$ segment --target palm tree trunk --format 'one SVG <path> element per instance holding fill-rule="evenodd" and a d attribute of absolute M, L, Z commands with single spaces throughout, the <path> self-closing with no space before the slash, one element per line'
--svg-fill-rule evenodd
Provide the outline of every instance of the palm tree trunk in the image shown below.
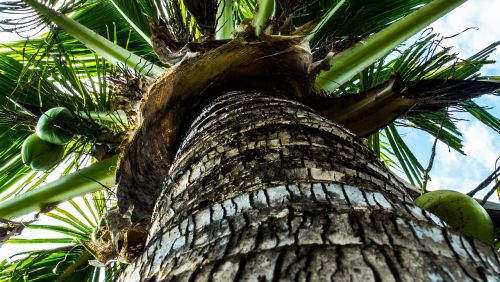
<path fill-rule="evenodd" d="M 383 165 L 357 137 L 298 103 L 270 95 L 246 92 L 231 92 L 218 98 L 205 108 L 193 123 L 178 152 L 161 195 L 156 205 L 147 246 L 143 254 L 127 268 L 121 277 L 121 281 L 207 280 L 224 281 L 230 280 L 395 281 L 440 281 L 497 280 L 500 273 L 500 265 L 494 250 L 481 242 L 463 236 L 446 228 L 440 220 L 416 207 L 402 184 L 385 169 Z"/>

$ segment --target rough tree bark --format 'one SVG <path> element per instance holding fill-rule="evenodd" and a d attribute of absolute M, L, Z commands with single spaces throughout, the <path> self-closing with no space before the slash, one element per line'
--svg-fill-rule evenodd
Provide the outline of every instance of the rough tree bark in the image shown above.
<path fill-rule="evenodd" d="M 271 280 L 430 281 L 493 281 L 499 279 L 500 265 L 494 250 L 482 242 L 468 238 L 446 228 L 440 220 L 416 207 L 402 184 L 386 170 L 360 139 L 299 103 L 277 97 L 276 93 L 266 95 L 248 92 L 232 92 L 218 98 L 205 107 L 193 123 L 182 143 L 164 185 L 163 191 L 156 205 L 146 249 L 125 271 L 119 280 L 126 281 Z"/>

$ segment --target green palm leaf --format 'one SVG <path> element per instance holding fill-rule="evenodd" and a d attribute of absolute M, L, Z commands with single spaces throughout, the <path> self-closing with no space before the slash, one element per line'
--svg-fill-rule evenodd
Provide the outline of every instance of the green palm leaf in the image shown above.
<path fill-rule="evenodd" d="M 399 74 L 404 81 L 419 81 L 423 79 L 474 79 L 479 78 L 479 71 L 482 66 L 493 63 L 487 58 L 495 49 L 499 43 L 492 44 L 469 58 L 462 60 L 450 48 L 442 47 L 444 41 L 436 34 L 424 34 L 418 41 L 407 47 L 402 46 L 361 72 L 333 94 L 337 95 L 345 93 L 361 92 L 380 84 L 388 79 L 394 73 Z M 396 125 L 420 129 L 430 134 L 462 154 L 462 135 L 456 126 L 453 117 L 453 110 L 461 112 L 465 110 L 493 129 L 498 130 L 498 120 L 493 116 L 470 101 L 460 102 L 460 95 L 455 96 L 456 101 L 453 105 L 451 116 L 440 109 L 449 106 L 449 95 L 441 102 L 435 98 L 428 106 L 416 106 L 406 114 L 405 119 L 400 119 L 395 122 Z M 402 169 L 408 179 L 412 184 L 419 185 L 423 184 L 424 168 L 401 137 L 395 126 L 384 130 L 382 135 L 377 134 L 370 137 L 367 143 L 383 160 L 390 167 Z M 430 89 L 437 93 L 439 85 L 433 85 Z M 443 94 L 449 92 L 450 88 L 444 88 Z M 388 161 L 396 159 L 397 163 Z M 381 152 L 385 152 L 384 159 Z M 424 95 L 423 91 L 418 95 Z"/>
<path fill-rule="evenodd" d="M 53 44 L 58 51 L 51 53 L 52 61 L 39 61 L 36 69 L 24 67 L 21 63 L 7 56 L 0 55 L 0 85 L 5 91 L 1 98 L 0 110 L 3 114 L 0 120 L 0 127 L 5 129 L 0 140 L 0 160 L 2 161 L 0 183 L 0 198 L 6 199 L 33 189 L 45 182 L 51 171 L 47 173 L 39 173 L 32 171 L 23 165 L 20 155 L 21 144 L 28 135 L 32 133 L 39 116 L 45 111 L 56 106 L 64 106 L 79 115 L 78 137 L 66 147 L 65 160 L 60 163 L 65 166 L 61 175 L 69 173 L 71 169 L 79 167 L 87 158 L 93 143 L 102 141 L 111 142 L 120 142 L 120 138 L 128 129 L 128 124 L 124 123 L 121 117 L 94 115 L 95 112 L 112 112 L 114 98 L 106 85 L 108 80 L 109 72 L 114 70 L 107 63 L 94 57 L 94 64 L 98 75 L 93 75 L 86 71 L 85 65 L 79 65 L 77 60 L 61 41 L 56 39 Z"/>
<path fill-rule="evenodd" d="M 45 215 L 55 220 L 56 224 L 49 225 L 45 224 L 31 224 L 26 226 L 26 229 L 37 230 L 43 230 L 47 234 L 56 233 L 64 237 L 54 238 L 35 238 L 31 239 L 19 238 L 10 239 L 6 244 L 55 244 L 64 246 L 35 251 L 31 251 L 19 254 L 10 261 L 4 261 L 0 266 L 0 281 L 7 281 L 98 281 L 101 274 L 101 269 L 88 265 L 89 261 L 95 258 L 80 244 L 81 240 L 89 240 L 92 236 L 92 234 L 99 224 L 99 220 L 94 220 L 88 219 L 87 224 L 77 218 L 86 218 L 86 214 L 94 214 L 100 218 L 103 214 L 105 209 L 97 206 L 83 207 L 74 201 L 71 204 L 72 208 L 72 212 L 68 212 L 69 207 L 64 209 L 58 208 L 52 213 Z M 84 197 L 78 201 L 89 202 L 89 199 L 102 203 L 106 203 L 105 199 L 109 197 L 103 192 L 98 192 L 90 196 Z M 104 271 L 106 276 L 112 276 L 116 269 L 115 267 Z"/>
<path fill-rule="evenodd" d="M 428 0 L 413 0 L 409 1 L 403 0 L 388 1 L 384 0 L 380 1 L 368 1 L 358 0 L 350 1 L 328 0 L 316 0 L 314 1 L 300 1 L 304 4 L 288 8 L 293 11 L 294 19 L 299 26 L 313 20 L 321 19 L 321 23 L 316 27 L 314 31 L 309 37 L 312 45 L 317 46 L 334 39 L 337 37 L 348 37 L 353 36 L 361 38 L 373 33 L 379 31 L 393 22 L 411 13 L 423 5 L 432 1 Z M 287 1 L 292 3 L 295 1 Z"/>
<path fill-rule="evenodd" d="M 119 12 L 108 1 L 89 4 L 75 4 L 70 11 L 77 11 L 70 19 L 64 15 L 64 9 L 59 9 L 60 13 L 34 1 L 27 1 L 35 8 L 44 15 L 53 17 L 50 19 L 62 26 L 66 33 L 72 33 L 71 36 L 66 35 L 61 36 L 63 42 L 69 44 L 71 50 L 79 57 L 94 57 L 93 52 L 97 52 L 116 64 L 143 72 L 152 76 L 156 76 L 164 72 L 162 69 L 142 58 L 137 56 L 143 55 L 153 55 L 150 44 L 136 31 L 134 31 L 126 24 L 117 27 L 115 23 L 121 23 L 123 19 Z M 42 39 L 31 41 L 31 48 L 22 51 L 27 55 L 34 54 L 44 54 L 39 49 L 45 49 L 46 42 Z M 8 12 L 17 8 L 25 6 L 24 2 L 12 2 L 18 5 L 4 5 L 7 7 L 0 6 L 0 11 Z M 17 50 L 21 50 L 27 47 L 21 43 L 19 44 L 7 44 L 7 47 Z M 45 17 L 32 17 L 30 24 L 36 24 L 40 20 L 45 21 Z M 115 44 L 135 50 L 136 54 L 116 46 Z M 51 28 L 52 32 L 59 33 L 59 29 L 55 28 Z M 81 42 L 91 46 L 92 51 L 83 44 Z M 77 36 L 80 42 L 70 37 Z M 48 53 L 51 50 L 43 50 Z"/>

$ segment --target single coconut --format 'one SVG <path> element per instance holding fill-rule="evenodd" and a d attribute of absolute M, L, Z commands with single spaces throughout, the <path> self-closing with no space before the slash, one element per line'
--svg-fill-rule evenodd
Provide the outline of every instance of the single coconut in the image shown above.
<path fill-rule="evenodd" d="M 50 169 L 62 159 L 64 153 L 65 147 L 61 145 L 58 145 L 50 143 L 41 139 L 36 134 L 32 134 L 24 141 L 22 147 L 21 151 L 23 163 L 27 165 L 36 170 L 44 171 Z"/>
<path fill-rule="evenodd" d="M 478 239 L 488 244 L 493 244 L 494 236 L 494 227 L 491 218 L 483 207 L 474 199 L 464 194 L 450 190 L 438 190 L 426 193 L 420 196 L 415 200 L 415 204 L 421 208 L 434 214 L 445 222 L 454 229 L 464 234 Z"/>
<path fill-rule="evenodd" d="M 71 112 L 67 108 L 63 107 L 55 107 L 45 112 L 39 119 L 36 128 L 36 134 L 43 140 L 52 143 L 52 144 L 63 145 L 69 142 L 73 137 L 73 132 L 71 132 L 70 127 L 74 122 L 74 118 Z"/>

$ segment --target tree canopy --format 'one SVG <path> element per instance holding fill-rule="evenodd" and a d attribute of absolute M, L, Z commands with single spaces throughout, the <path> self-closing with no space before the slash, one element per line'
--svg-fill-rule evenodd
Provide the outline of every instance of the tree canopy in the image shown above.
<path fill-rule="evenodd" d="M 466 112 L 496 132 L 500 132 L 500 120 L 470 99 L 486 94 L 498 94 L 498 77 L 483 76 L 480 71 L 482 66 L 495 63 L 488 58 L 500 43 L 494 42 L 469 58 L 462 58 L 449 46 L 444 46 L 442 36 L 425 27 L 465 1 L 433 0 L 386 0 L 374 1 L 352 0 L 222 0 L 218 1 L 174 0 L 101 0 L 46 1 L 25 0 L 0 3 L 0 12 L 5 19 L 0 24 L 4 31 L 16 33 L 26 38 L 15 42 L 2 44 L 0 58 L 0 216 L 2 223 L 0 241 L 14 244 L 59 243 L 64 245 L 55 249 L 27 252 L 1 264 L 0 279 L 81 281 L 107 279 L 112 280 L 122 265 L 119 261 L 111 262 L 112 267 L 101 272 L 99 259 L 105 253 L 91 253 L 87 250 L 106 246 L 89 247 L 89 240 L 106 232 L 102 215 L 117 204 L 112 188 L 117 157 L 137 118 L 136 108 L 147 86 L 157 77 L 177 67 L 174 57 L 184 59 L 188 52 L 203 52 L 214 41 L 219 46 L 234 38 L 277 36 L 296 36 L 307 40 L 318 69 L 315 84 L 321 97 L 339 97 L 335 101 L 348 109 L 362 109 L 346 111 L 345 118 L 339 118 L 339 109 L 321 100 L 303 101 L 309 105 L 324 104 L 321 112 L 364 138 L 366 144 L 391 169 L 403 171 L 410 182 L 425 191 L 431 165 L 419 163 L 412 148 L 406 144 L 401 135 L 401 127 L 424 131 L 462 154 L 462 134 L 456 125 L 455 112 Z M 63 153 L 48 170 L 37 170 L 27 165 L 23 142 L 37 131 L 38 123 L 54 107 L 64 107 L 70 111 L 71 122 L 49 125 L 68 133 L 69 139 L 62 145 Z M 26 239 L 14 238 L 24 229 L 53 231 L 62 234 L 63 238 L 53 239 L 46 238 Z M 397 99 L 388 103 L 374 101 L 382 87 L 390 87 L 389 94 L 407 99 L 403 107 Z M 155 41 L 159 35 L 169 34 L 168 55 L 165 59 L 160 56 Z M 355 124 L 360 117 L 373 121 L 373 126 Z M 56 224 L 39 224 L 38 218 L 54 219 Z M 61 201 L 72 207 L 74 213 L 57 206 Z M 415 34 L 419 35 L 415 42 L 403 42 Z M 499 174 L 494 171 L 488 185 Z M 16 218 L 31 212 L 36 212 L 22 219 Z M 92 267 L 85 267 L 90 259 Z"/>

